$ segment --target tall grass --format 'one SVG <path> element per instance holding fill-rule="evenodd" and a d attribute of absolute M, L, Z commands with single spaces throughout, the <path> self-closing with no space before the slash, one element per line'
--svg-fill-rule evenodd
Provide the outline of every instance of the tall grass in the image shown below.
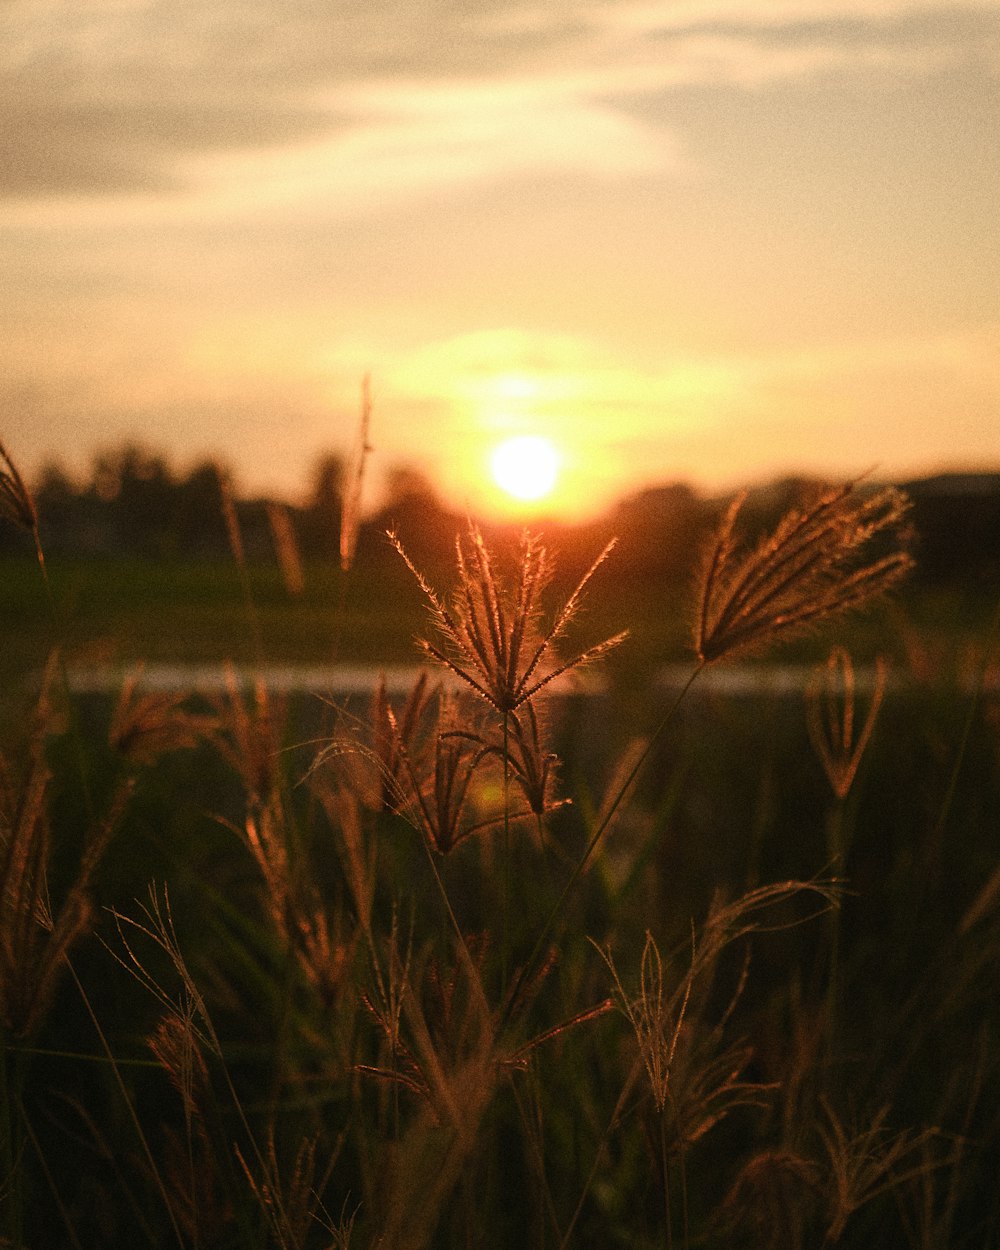
<path fill-rule="evenodd" d="M 573 694 L 574 675 L 621 645 L 623 635 L 560 651 L 611 553 L 605 550 L 559 606 L 547 602 L 555 562 L 538 536 L 495 552 L 473 526 L 457 540 L 453 591 L 436 591 L 394 540 L 427 602 L 429 668 L 400 700 L 378 685 L 367 710 L 325 704 L 311 736 L 259 678 L 212 701 L 144 692 L 138 672 L 107 707 L 82 706 L 70 721 L 53 671 L 5 752 L 0 791 L 0 1017 L 2 1024 L 0 1244 L 21 1247 L 507 1247 L 980 1247 L 1000 1244 L 992 1164 L 998 1147 L 995 968 L 1000 939 L 994 848 L 983 839 L 1000 806 L 1000 747 L 984 684 L 971 708 L 925 685 L 893 690 L 881 669 L 864 712 L 848 651 L 834 648 L 803 703 L 746 707 L 697 694 L 702 669 L 832 618 L 893 586 L 908 568 L 898 496 L 846 487 L 806 503 L 754 549 L 741 553 L 733 510 L 704 559 L 688 686 L 666 709 L 652 690 L 637 719 L 613 690 L 599 701 Z M 4 451 L 3 502 L 9 518 L 38 535 L 29 491 Z M 232 535 L 252 636 L 260 637 L 237 528 Z"/>

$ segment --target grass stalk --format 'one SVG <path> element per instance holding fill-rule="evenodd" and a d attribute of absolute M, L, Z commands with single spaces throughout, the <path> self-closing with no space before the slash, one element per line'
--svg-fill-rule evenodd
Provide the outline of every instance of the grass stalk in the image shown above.
<path fill-rule="evenodd" d="M 236 566 L 243 599 L 243 604 L 257 668 L 263 670 L 265 654 L 260 618 L 252 588 L 241 530 L 231 483 L 227 474 L 220 470 L 218 477 L 222 510 L 231 552 Z"/>
<path fill-rule="evenodd" d="M 510 1010 L 524 981 L 534 969 L 557 919 L 617 812 L 650 755 L 653 747 L 667 730 L 688 692 L 705 666 L 705 661 L 699 661 L 639 754 L 604 813 L 597 823 L 584 850 L 543 923 L 527 961 L 522 966 L 515 982 L 514 990 L 508 997 L 500 1022 L 500 1033 L 509 1021 Z"/>
<path fill-rule="evenodd" d="M 179 1227 L 167 1189 L 134 1103 L 126 1087 L 120 1068 L 87 993 L 68 955 L 65 962 L 71 978 L 76 986 L 88 1016 L 92 1023 L 107 1058 L 123 1101 L 124 1106 L 136 1132 L 138 1140 L 151 1171 L 151 1175 L 163 1201 L 174 1236 L 181 1250 L 185 1250 L 184 1238 Z"/>
<path fill-rule="evenodd" d="M 608 1145 L 615 1130 L 620 1123 L 623 1111 L 635 1085 L 643 1073 L 643 1062 L 641 1056 L 637 1056 L 626 1077 L 611 1115 L 595 1150 L 593 1159 L 572 1216 L 559 1245 L 559 1250 L 569 1250 L 571 1239 L 581 1216 L 589 1194 L 600 1169 L 605 1162 Z"/>
<path fill-rule="evenodd" d="M 22 1075 L 21 1064 L 6 1042 L 6 1029 L 0 1032 L 0 1044 L 3 1048 L 0 1057 L 0 1101 L 3 1118 L 0 1163 L 4 1172 L 0 1176 L 0 1195 L 5 1196 L 7 1235 L 12 1250 L 21 1250 L 23 1243 L 23 1165 L 20 1142 L 23 1125 L 19 1087 Z M 12 1060 L 15 1071 L 11 1071 Z"/>
<path fill-rule="evenodd" d="M 510 795 L 509 722 L 509 713 L 505 710 L 502 715 L 503 816 L 502 912 L 501 996 L 501 1000 L 505 999 L 509 973 L 511 942 L 510 920 L 511 910 L 511 874 Z"/>
<path fill-rule="evenodd" d="M 828 1061 L 835 1061 L 839 1039 L 840 959 L 841 933 L 841 907 L 831 908 L 828 925 L 829 931 L 829 949 L 826 1000 L 826 1050 Z M 845 802 L 837 799 L 826 812 L 826 824 L 827 857 L 830 875 L 839 879 L 846 874 L 846 852 L 844 828 L 845 814 Z"/>
<path fill-rule="evenodd" d="M 659 1135 L 659 1158 L 664 1217 L 664 1242 L 665 1250 L 673 1250 L 672 1216 L 670 1194 L 669 1161 L 666 1139 L 665 1120 L 665 1109 L 660 1109 L 657 1115 Z"/>
<path fill-rule="evenodd" d="M 26 1133 L 43 1172 L 53 1200 L 59 1212 L 66 1235 L 74 1250 L 84 1250 L 78 1237 L 71 1217 L 63 1201 L 36 1134 L 24 1112 L 23 1106 L 19 1106 L 20 1116 Z"/>
<path fill-rule="evenodd" d="M 479 976 L 465 937 L 459 924 L 436 863 L 434 854 L 426 835 L 422 830 L 421 840 L 431 871 L 437 892 L 445 910 L 447 920 L 456 936 L 465 966 L 469 974 L 471 983 L 480 1001 L 480 1007 L 488 1018 L 490 1011 L 481 977 Z"/>
<path fill-rule="evenodd" d="M 947 825 L 957 792 L 959 779 L 967 753 L 976 716 L 983 699 L 986 677 L 992 657 L 1000 642 L 1000 601 L 998 601 L 985 640 L 981 660 L 977 667 L 975 684 L 968 699 L 960 739 L 938 815 L 931 833 L 928 846 L 925 882 L 929 881 L 936 868 Z"/>

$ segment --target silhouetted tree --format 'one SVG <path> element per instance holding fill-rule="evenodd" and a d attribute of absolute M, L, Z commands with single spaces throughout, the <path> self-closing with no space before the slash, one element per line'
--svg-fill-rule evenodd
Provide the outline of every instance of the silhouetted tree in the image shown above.
<path fill-rule="evenodd" d="M 409 466 L 397 466 L 390 470 L 387 478 L 386 503 L 363 529 L 359 547 L 359 559 L 386 560 L 392 568 L 401 563 L 384 538 L 387 530 L 396 532 L 416 564 L 431 575 L 452 560 L 455 537 L 464 522 L 460 516 L 444 508 L 432 485 L 422 472 Z"/>
<path fill-rule="evenodd" d="M 171 539 L 173 502 L 175 485 L 165 459 L 135 443 L 128 443 L 119 449 L 100 453 L 94 460 L 90 496 L 102 505 L 109 538 L 115 550 L 143 556 L 163 556 L 169 554 L 173 545 Z"/>
<path fill-rule="evenodd" d="M 622 501 L 612 513 L 611 528 L 618 537 L 618 546 L 612 567 L 622 574 L 646 576 L 669 581 L 677 581 L 690 576 L 693 561 L 701 547 L 715 512 L 688 484 L 677 483 L 645 490 Z"/>
<path fill-rule="evenodd" d="M 918 579 L 930 582 L 948 582 L 959 578 L 994 589 L 1000 577 L 1000 473 L 946 474 L 907 483 L 903 486 L 912 499 Z"/>
<path fill-rule="evenodd" d="M 297 530 L 303 548 L 309 555 L 323 559 L 339 559 L 339 545 L 344 479 L 344 467 L 342 459 L 334 453 L 324 453 L 316 462 L 312 471 L 307 501 L 297 521 Z"/>
<path fill-rule="evenodd" d="M 49 551 L 63 550 L 71 543 L 74 536 L 82 528 L 83 520 L 78 489 L 62 465 L 56 462 L 49 462 L 44 465 L 34 486 L 33 493 L 39 521 L 39 528 L 44 548 Z"/>
<path fill-rule="evenodd" d="M 177 552 L 182 556 L 220 555 L 228 549 L 228 543 L 223 515 L 221 488 L 221 476 L 225 471 L 215 461 L 207 460 L 196 465 L 175 487 L 174 496 L 173 525 Z"/>
<path fill-rule="evenodd" d="M 133 442 L 95 455 L 88 479 L 78 484 L 58 462 L 47 463 L 33 485 L 44 546 L 50 554 L 126 554 L 148 558 L 224 558 L 230 553 L 223 513 L 219 464 L 206 459 L 179 477 L 162 455 Z M 727 498 L 704 498 L 683 482 L 647 489 L 621 501 L 608 515 L 582 526 L 545 525 L 546 539 L 559 553 L 561 575 L 576 579 L 610 535 L 618 536 L 618 547 L 601 578 L 619 581 L 621 593 L 638 596 L 658 593 L 657 586 L 687 580 Z M 990 585 L 1000 577 L 1000 473 L 939 475 L 902 484 L 912 498 L 918 580 Z M 464 517 L 445 508 L 426 475 L 411 466 L 397 466 L 389 472 L 385 504 L 362 526 L 357 555 L 371 573 L 390 576 L 403 568 L 384 537 L 386 529 L 396 530 L 414 561 L 436 581 L 450 572 L 455 535 L 464 527 Z M 337 454 L 326 453 L 315 462 L 304 507 L 287 509 L 304 556 L 338 562 L 345 465 Z M 790 476 L 751 490 L 740 515 L 743 540 L 750 543 L 818 483 L 812 479 Z M 273 561 L 275 552 L 266 500 L 239 500 L 236 507 L 247 558 Z M 24 547 L 24 535 L 10 526 L 0 528 L 0 551 L 14 553 Z M 495 539 L 519 527 L 495 525 L 486 529 Z"/>

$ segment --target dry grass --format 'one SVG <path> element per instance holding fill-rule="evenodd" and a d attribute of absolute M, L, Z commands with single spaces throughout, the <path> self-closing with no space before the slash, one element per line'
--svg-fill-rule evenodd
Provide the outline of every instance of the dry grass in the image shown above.
<path fill-rule="evenodd" d="M 837 798 L 844 800 L 849 792 L 866 748 L 870 740 L 886 690 L 887 666 L 882 656 L 876 659 L 873 687 L 866 715 L 859 731 L 855 735 L 856 686 L 853 662 L 848 652 L 839 646 L 832 649 L 825 663 L 815 669 L 806 691 L 807 723 L 811 742 Z"/>
<path fill-rule="evenodd" d="M 506 559 L 472 526 L 457 540 L 454 595 L 439 596 L 393 539 L 425 594 L 435 635 L 421 649 L 437 670 L 396 699 L 381 682 L 364 719 L 335 708 L 336 724 L 301 768 L 292 768 L 285 708 L 260 681 L 245 689 L 235 679 L 210 707 L 142 691 L 139 671 L 128 677 L 102 731 L 82 737 L 92 813 L 45 695 L 19 756 L 0 773 L 0 1016 L 3 1026 L 0 1240 L 20 1249 L 58 1239 L 108 1250 L 138 1244 L 248 1250 L 450 1250 L 480 1244 L 537 1248 L 604 1245 L 742 1250 L 986 1245 L 1000 1230 L 1000 1214 L 969 1215 L 988 1192 L 972 1143 L 998 1140 L 982 1094 L 995 1070 L 984 1042 L 970 1067 L 961 1056 L 970 1013 L 996 1018 L 988 970 L 997 945 L 993 885 L 947 921 L 952 946 L 975 941 L 958 991 L 942 953 L 922 953 L 919 989 L 928 1005 L 900 1048 L 864 1003 L 880 989 L 863 933 L 823 922 L 851 883 L 817 878 L 823 858 L 803 803 L 794 835 L 761 850 L 760 861 L 805 863 L 749 890 L 742 860 L 753 794 L 724 809 L 699 771 L 724 765 L 744 777 L 748 745 L 720 761 L 720 729 L 668 715 L 658 730 L 601 721 L 601 763 L 582 773 L 560 758 L 553 683 L 607 654 L 624 634 L 564 656 L 559 649 L 609 546 L 554 611 L 545 604 L 554 564 L 542 541 L 526 533 Z M 906 507 L 892 491 L 860 496 L 848 485 L 791 512 L 749 555 L 736 552 L 734 504 L 707 562 L 695 632 L 700 667 L 772 643 L 893 586 L 911 564 L 896 542 Z M 889 705 L 882 667 L 863 716 L 848 651 L 836 648 L 814 678 L 800 738 L 811 741 L 836 797 L 837 872 L 850 872 L 848 822 L 866 797 L 858 762 L 874 754 Z M 134 847 L 111 857 L 111 834 L 124 823 L 140 848 L 154 846 L 172 879 L 136 906 L 119 894 L 144 868 Z M 895 901 L 878 915 L 880 950 L 903 962 L 907 911 Z M 30 518 L 22 485 L 4 450 L 3 506 L 19 525 Z M 205 809 L 183 829 L 171 823 L 184 785 L 206 785 Z M 956 1083 L 942 1094 L 916 1061 L 937 1060 L 941 1046 L 955 1063 Z M 772 788 L 799 786 L 804 772 L 797 756 L 775 766 Z M 86 942 L 99 890 L 110 900 L 102 944 Z M 84 967 L 61 998 L 58 982 L 70 949 L 87 954 Z M 902 856 L 883 877 L 902 891 L 908 861 Z M 246 562 L 230 496 L 233 558 Z M 756 724 L 749 752 L 770 749 Z M 58 859 L 57 903 L 48 891 Z"/>
<path fill-rule="evenodd" d="M 802 631 L 833 615 L 862 605 L 896 585 L 913 567 L 912 557 L 899 545 L 909 502 L 895 489 L 883 489 L 863 496 L 852 482 L 841 487 L 824 491 L 813 502 L 786 514 L 777 527 L 748 553 L 738 551 L 735 528 L 743 497 L 737 497 L 725 515 L 705 562 L 695 634 L 697 658 L 706 663 L 755 651 Z M 889 536 L 895 545 L 885 554 L 870 554 L 870 545 L 877 536 Z"/>
<path fill-rule="evenodd" d="M 38 713 L 33 721 L 27 762 L 20 778 L 0 754 L 0 994 L 0 1022 L 16 1038 L 33 1035 L 44 1019 L 69 952 L 93 924 L 93 908 L 90 896 L 91 880 L 122 818 L 133 789 L 131 780 L 123 780 L 114 790 L 105 813 L 89 821 L 74 878 L 59 903 L 53 903 L 49 887 L 52 834 L 49 806 L 54 777 L 44 755 L 49 728 L 47 682 L 39 698 Z"/>
<path fill-rule="evenodd" d="M 613 544 L 607 545 L 548 624 L 543 623 L 542 597 L 554 571 L 553 559 L 539 538 L 525 531 L 513 561 L 511 576 L 503 577 L 478 528 L 470 523 L 465 540 L 456 539 L 458 587 L 451 607 L 433 590 L 410 560 L 396 535 L 389 537 L 424 591 L 441 645 L 423 639 L 419 644 L 427 656 L 465 683 L 502 716 L 515 712 L 558 678 L 605 655 L 627 637 L 624 631 L 563 661 L 554 657 L 554 646 L 576 614 L 590 579 L 612 551 Z"/>
<path fill-rule="evenodd" d="M 11 458 L 5 446 L 0 441 L 0 460 L 6 467 L 0 469 L 0 513 L 15 524 L 33 534 L 37 532 L 38 518 L 34 500 L 15 463 Z"/>

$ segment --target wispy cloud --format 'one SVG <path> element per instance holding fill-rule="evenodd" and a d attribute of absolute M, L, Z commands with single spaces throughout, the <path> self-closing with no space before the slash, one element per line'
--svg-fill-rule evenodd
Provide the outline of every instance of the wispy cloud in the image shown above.
<path fill-rule="evenodd" d="M 878 22 L 910 20 L 928 17 L 944 18 L 997 10 L 997 0 L 625 0 L 621 4 L 609 6 L 605 11 L 610 22 L 647 30 L 725 24 L 735 27 L 783 27 L 805 24 L 851 22 Z"/>
<path fill-rule="evenodd" d="M 169 6 L 80 0 L 56 6 L 36 0 L 12 0 L 0 16 L 0 115 L 4 116 L 0 195 L 35 202 L 41 197 L 189 197 L 205 193 L 223 211 L 246 205 L 249 185 L 263 202 L 320 196 L 353 212 L 392 198 L 543 169 L 600 175 L 680 172 L 691 167 L 675 128 L 636 117 L 630 101 L 695 84 L 741 88 L 857 71 L 889 75 L 926 73 L 984 43 L 983 15 L 998 8 L 997 0 L 683 0 L 542 8 L 497 2 L 464 16 L 376 0 L 362 12 L 342 4 L 263 0 Z"/>

